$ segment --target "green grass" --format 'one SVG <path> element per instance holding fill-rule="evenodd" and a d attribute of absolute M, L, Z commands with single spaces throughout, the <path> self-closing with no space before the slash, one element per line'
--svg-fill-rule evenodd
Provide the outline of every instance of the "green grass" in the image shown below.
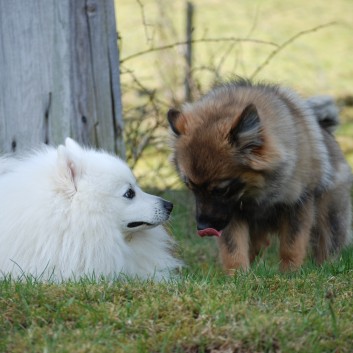
<path fill-rule="evenodd" d="M 86 280 L 76 284 L 69 283 L 64 285 L 1 282 L 0 322 L 1 326 L 0 351 L 5 352 L 149 352 L 209 352 L 213 349 L 231 349 L 235 351 L 255 352 L 351 352 L 353 336 L 351 328 L 353 311 L 351 303 L 353 299 L 351 283 L 352 271 L 351 254 L 347 253 L 338 261 L 318 269 L 309 265 L 297 274 L 283 275 L 262 265 L 256 267 L 248 274 L 239 274 L 233 278 L 228 278 L 211 268 L 206 275 L 202 270 L 182 273 L 179 280 L 158 284 L 150 282 L 141 283 L 137 281 L 93 284 Z"/>
<path fill-rule="evenodd" d="M 50 283 L 43 284 L 30 279 L 24 282 L 13 282 L 6 280 L 0 282 L 0 352 L 132 352 L 343 352 L 351 352 L 353 337 L 352 325 L 353 309 L 352 303 L 353 249 L 348 249 L 335 261 L 318 268 L 309 260 L 299 272 L 290 274 L 281 274 L 277 268 L 276 242 L 263 257 L 256 262 L 248 273 L 239 273 L 234 277 L 227 277 L 221 272 L 214 239 L 200 239 L 195 234 L 191 196 L 184 191 L 172 191 L 162 195 L 175 203 L 174 217 L 170 223 L 179 244 L 179 251 L 187 266 L 170 282 L 157 283 L 129 280 L 110 282 L 102 280 L 96 283 L 87 279 L 77 283 L 56 284 Z"/>

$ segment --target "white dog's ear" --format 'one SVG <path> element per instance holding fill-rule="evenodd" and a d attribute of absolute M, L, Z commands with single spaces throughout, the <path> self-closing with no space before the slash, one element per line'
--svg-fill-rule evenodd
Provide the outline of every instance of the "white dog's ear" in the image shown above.
<path fill-rule="evenodd" d="M 63 178 L 72 182 L 77 191 L 77 183 L 82 174 L 82 150 L 80 146 L 74 141 L 70 139 L 66 139 L 65 146 L 61 145 L 57 148 L 58 158 L 58 162 L 59 172 Z"/>
<path fill-rule="evenodd" d="M 68 137 L 65 140 L 65 145 L 67 149 L 71 151 L 77 153 L 75 154 L 80 154 L 82 152 L 82 148 L 81 147 L 77 142 L 72 139 Z"/>

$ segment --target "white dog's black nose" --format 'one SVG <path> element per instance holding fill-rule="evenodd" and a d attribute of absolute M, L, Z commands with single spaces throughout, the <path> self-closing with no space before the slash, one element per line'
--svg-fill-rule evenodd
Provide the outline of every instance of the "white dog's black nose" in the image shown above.
<path fill-rule="evenodd" d="M 165 200 L 163 200 L 163 206 L 166 211 L 167 211 L 168 215 L 172 212 L 173 206 L 174 205 L 170 202 Z"/>

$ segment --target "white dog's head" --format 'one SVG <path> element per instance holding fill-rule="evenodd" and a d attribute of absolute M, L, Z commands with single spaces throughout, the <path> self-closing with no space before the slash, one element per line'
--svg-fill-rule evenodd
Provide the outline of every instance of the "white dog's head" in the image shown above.
<path fill-rule="evenodd" d="M 56 184 L 64 196 L 72 199 L 73 207 L 89 214 L 94 215 L 93 219 L 98 222 L 113 224 L 124 234 L 130 234 L 135 231 L 154 227 L 167 221 L 172 210 L 173 204 L 158 197 L 143 192 L 139 187 L 129 167 L 120 159 L 105 152 L 81 148 L 73 139 L 67 138 L 64 145 L 58 146 L 58 179 Z"/>

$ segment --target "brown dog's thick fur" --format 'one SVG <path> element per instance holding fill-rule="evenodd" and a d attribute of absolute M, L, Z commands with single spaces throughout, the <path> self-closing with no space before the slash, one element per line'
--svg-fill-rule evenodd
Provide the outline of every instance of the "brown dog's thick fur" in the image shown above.
<path fill-rule="evenodd" d="M 237 80 L 217 87 L 195 103 L 185 105 L 181 111 L 171 109 L 168 113 L 168 118 L 173 134 L 174 163 L 181 178 L 194 193 L 196 202 L 196 218 L 199 231 L 210 229 L 221 236 L 218 240 L 222 260 L 225 270 L 230 273 L 239 268 L 247 269 L 263 247 L 269 245 L 269 234 L 278 234 L 280 242 L 280 265 L 282 270 L 296 269 L 302 265 L 310 243 L 315 260 L 320 264 L 331 255 L 338 253 L 351 239 L 351 195 L 352 176 L 350 168 L 332 134 L 338 122 L 335 105 L 327 97 L 304 100 L 291 91 L 274 85 L 254 84 L 245 80 Z"/>

